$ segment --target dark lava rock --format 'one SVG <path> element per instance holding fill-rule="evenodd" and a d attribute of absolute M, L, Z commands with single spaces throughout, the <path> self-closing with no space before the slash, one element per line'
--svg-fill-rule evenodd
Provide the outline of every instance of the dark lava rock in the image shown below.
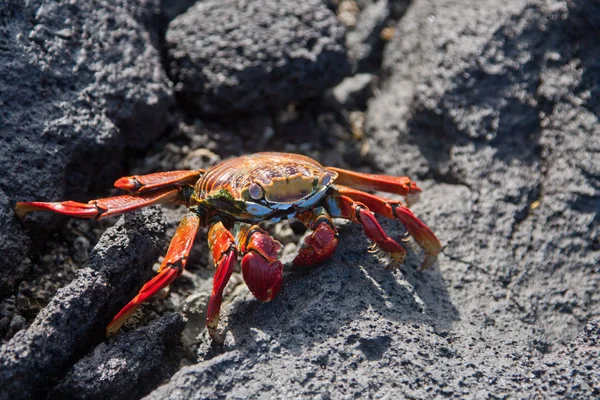
<path fill-rule="evenodd" d="M 162 68 L 156 42 L 158 0 L 141 3 L 137 1 L 72 1 L 68 2 L 38 1 L 25 2 L 8 0 L 0 8 L 0 164 L 3 168 L 0 178 L 0 189 L 9 203 L 2 201 L 3 215 L 11 215 L 15 200 L 55 200 L 78 196 L 110 186 L 121 167 L 123 150 L 127 146 L 139 148 L 145 147 L 164 130 L 166 110 L 172 101 L 170 84 Z M 0 232 L 0 244 L 5 248 L 11 248 L 10 255 L 0 266 L 2 289 L 13 286 L 23 275 L 17 268 L 20 259 L 24 257 L 24 241 L 19 231 L 4 229 Z M 37 221 L 47 221 L 52 217 L 36 216 Z M 43 229 L 50 224 L 37 224 Z M 15 223 L 6 221 L 14 229 Z"/>
<path fill-rule="evenodd" d="M 363 73 L 364 74 L 357 74 L 344 79 L 342 82 L 332 89 L 331 93 L 333 102 L 339 107 L 348 110 L 366 110 L 367 101 L 373 96 L 373 89 L 376 79 L 375 75 Z"/>
<path fill-rule="evenodd" d="M 198 3 L 170 23 L 167 35 L 169 73 L 175 83 L 176 90 L 188 104 L 193 104 L 201 113 L 222 115 L 234 112 L 250 112 L 284 108 L 289 103 L 320 95 L 325 89 L 337 84 L 350 70 L 344 47 L 344 29 L 330 10 L 319 0 L 312 0 L 299 2 L 292 0 L 259 0 L 250 2 L 239 0 L 209 0 Z"/>
<path fill-rule="evenodd" d="M 158 209 L 147 209 L 126 215 L 105 232 L 91 254 L 86 268 L 81 269 L 73 282 L 59 291 L 52 300 L 38 315 L 29 328 L 19 332 L 6 344 L 0 348 L 0 399 L 15 399 L 38 398 L 70 368 L 72 362 L 90 349 L 91 345 L 104 339 L 104 329 L 121 307 L 132 298 L 152 272 L 151 266 L 158 258 L 162 245 L 162 237 L 166 228 Z"/>
<path fill-rule="evenodd" d="M 13 205 L 8 199 L 3 191 L 0 189 L 0 225 L 2 228 L 0 235 L 0 252 L 3 266 L 0 270 L 0 299 L 8 296 L 18 284 L 19 280 L 26 274 L 29 268 L 25 259 L 27 250 L 29 245 L 29 239 L 22 231 L 14 216 L 12 209 Z"/>
<path fill-rule="evenodd" d="M 448 346 L 447 339 L 435 332 L 449 330 L 459 315 L 451 302 L 442 276 L 436 268 L 421 274 L 414 271 L 420 260 L 412 252 L 402 272 L 387 270 L 378 259 L 368 253 L 369 243 L 358 225 L 346 225 L 340 229 L 340 245 L 331 261 L 313 269 L 297 269 L 288 273 L 282 293 L 272 303 L 262 304 L 249 295 L 238 297 L 232 305 L 224 309 L 222 326 L 228 330 L 223 354 L 195 365 L 184 367 L 167 383 L 150 394 L 147 399 L 220 398 L 337 398 L 393 396 L 402 392 L 426 394 L 425 388 L 409 390 L 397 379 L 399 374 L 408 375 L 412 386 L 418 380 L 424 385 L 429 381 L 423 374 L 424 369 L 430 368 L 439 347 Z M 386 228 L 400 237 L 401 229 L 395 224 L 387 224 Z"/>
<path fill-rule="evenodd" d="M 329 262 L 307 273 L 298 270 L 288 274 L 282 294 L 270 304 L 262 304 L 248 296 L 236 299 L 224 312 L 224 327 L 230 329 L 222 352 L 200 350 L 205 361 L 181 369 L 170 381 L 149 394 L 148 399 L 253 398 L 471 398 L 538 397 L 597 398 L 600 390 L 597 374 L 599 353 L 597 316 L 600 312 L 599 220 L 600 200 L 600 125 L 598 121 L 598 67 L 600 42 L 584 28 L 594 25 L 595 2 L 529 1 L 455 1 L 423 0 L 415 1 L 397 26 L 395 38 L 385 50 L 383 90 L 369 104 L 367 133 L 375 164 L 385 173 L 414 176 L 424 189 L 423 200 L 411 209 L 435 230 L 445 246 L 437 265 L 421 274 L 413 271 L 420 255 L 412 253 L 401 271 L 386 271 L 381 263 L 367 254 L 368 243 L 356 225 L 341 228 L 339 249 Z M 394 223 L 385 223 L 386 231 L 401 233 Z"/>
<path fill-rule="evenodd" d="M 139 398 L 157 386 L 161 380 L 171 376 L 179 367 L 178 349 L 181 345 L 181 334 L 185 325 L 183 318 L 178 314 L 170 314 L 152 322 L 148 325 L 125 334 L 117 335 L 114 339 L 102 343 L 95 348 L 93 352 L 77 362 L 58 386 L 53 389 L 50 398 L 63 399 L 69 398 L 86 399 L 114 399 L 121 398 L 130 399 Z"/>
<path fill-rule="evenodd" d="M 348 54 L 353 64 L 355 70 L 360 72 L 367 71 L 371 71 L 380 64 L 384 46 L 384 41 L 381 37 L 381 30 L 386 26 L 390 13 L 388 5 L 388 0 L 380 0 L 377 2 L 369 5 L 360 12 L 357 23 L 353 30 L 348 32 L 346 36 L 346 43 L 348 50 Z"/>
<path fill-rule="evenodd" d="M 410 0 L 376 0 L 356 1 L 361 10 L 357 18 L 356 25 L 349 30 L 346 36 L 346 45 L 348 50 L 348 54 L 355 72 L 371 72 L 379 70 L 381 63 L 385 44 L 387 39 L 382 37 L 383 29 L 394 25 L 394 22 L 402 17 L 410 4 Z"/>

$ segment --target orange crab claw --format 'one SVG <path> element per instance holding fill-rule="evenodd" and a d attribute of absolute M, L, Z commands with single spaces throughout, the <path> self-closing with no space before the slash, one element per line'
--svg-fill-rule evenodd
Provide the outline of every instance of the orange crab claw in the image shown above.
<path fill-rule="evenodd" d="M 293 259 L 293 264 L 298 265 L 308 265 L 317 264 L 325 261 L 331 257 L 335 251 L 338 245 L 338 241 L 336 233 L 329 224 L 321 223 L 314 230 L 311 235 L 306 237 L 302 246 L 298 252 L 298 255 Z"/>

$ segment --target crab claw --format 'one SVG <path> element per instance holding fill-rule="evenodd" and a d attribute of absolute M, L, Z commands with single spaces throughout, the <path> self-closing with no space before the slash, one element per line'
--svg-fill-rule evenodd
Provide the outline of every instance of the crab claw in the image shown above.
<path fill-rule="evenodd" d="M 269 302 L 280 292 L 283 280 L 283 265 L 278 259 L 270 263 L 257 253 L 253 252 L 249 252 L 242 258 L 242 273 L 247 286 L 256 298 L 263 302 Z"/>
<path fill-rule="evenodd" d="M 296 265 L 310 265 L 320 263 L 330 258 L 337 248 L 338 242 L 336 233 L 333 227 L 326 223 L 319 223 L 311 234 L 312 235 L 306 237 L 303 244 L 293 262 Z"/>
<path fill-rule="evenodd" d="M 283 265 L 277 258 L 278 252 L 282 245 L 263 231 L 254 231 L 250 239 L 246 248 L 247 252 L 242 259 L 241 264 L 243 276 L 247 286 L 256 298 L 263 302 L 269 302 L 280 292 L 283 280 Z"/>

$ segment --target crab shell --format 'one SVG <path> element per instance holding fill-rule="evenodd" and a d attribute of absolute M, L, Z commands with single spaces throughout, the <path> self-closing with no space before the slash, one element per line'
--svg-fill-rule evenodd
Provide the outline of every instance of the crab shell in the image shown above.
<path fill-rule="evenodd" d="M 268 152 L 239 157 L 223 162 L 209 169 L 196 186 L 196 201 L 201 205 L 204 201 L 216 209 L 240 220 L 251 221 L 261 221 L 270 218 L 276 220 L 286 217 L 292 217 L 298 212 L 313 208 L 324 196 L 331 183 L 338 177 L 337 172 L 329 170 L 311 158 L 302 155 Z"/>

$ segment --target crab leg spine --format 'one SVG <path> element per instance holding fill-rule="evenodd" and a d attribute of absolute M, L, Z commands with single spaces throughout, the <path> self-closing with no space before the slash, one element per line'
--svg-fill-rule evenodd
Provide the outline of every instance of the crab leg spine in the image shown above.
<path fill-rule="evenodd" d="M 325 205 L 332 217 L 345 218 L 362 225 L 366 235 L 384 251 L 390 254 L 393 259 L 402 263 L 406 255 L 406 250 L 398 243 L 387 235 L 374 216 L 365 205 L 354 201 L 350 197 L 341 195 L 339 196 L 329 196 L 326 198 Z"/>
<path fill-rule="evenodd" d="M 171 242 L 166 255 L 158 271 L 158 274 L 144 285 L 139 292 L 114 318 L 106 328 L 106 335 L 111 336 L 118 332 L 122 326 L 141 304 L 149 299 L 161 290 L 171 284 L 176 278 L 180 276 L 185 267 L 189 253 L 191 249 L 201 222 L 199 215 L 193 212 L 189 212 L 181 221 Z"/>

